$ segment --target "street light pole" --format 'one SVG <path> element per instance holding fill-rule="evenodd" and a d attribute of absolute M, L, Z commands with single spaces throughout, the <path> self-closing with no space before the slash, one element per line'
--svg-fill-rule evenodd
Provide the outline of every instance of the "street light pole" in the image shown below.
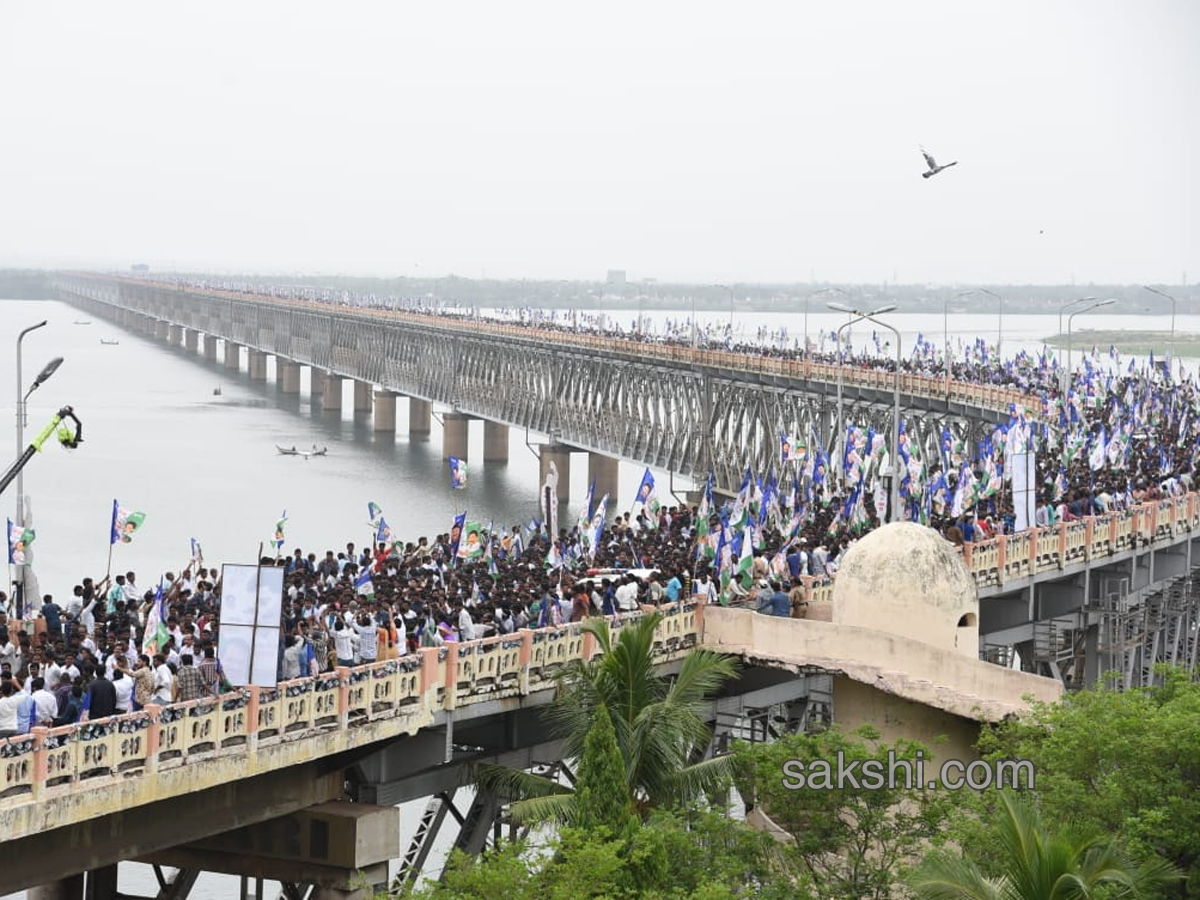
<path fill-rule="evenodd" d="M 841 338 L 841 332 L 864 318 L 876 322 L 871 316 L 889 312 L 897 308 L 895 304 L 889 304 L 872 311 L 863 312 L 842 304 L 834 303 L 827 303 L 827 307 L 836 311 L 849 313 L 850 319 L 837 329 L 835 336 L 838 348 L 837 412 L 838 416 L 838 432 L 835 436 L 835 447 L 840 447 L 844 437 L 843 405 L 842 401 L 843 387 L 843 358 Z M 892 326 L 877 322 L 895 333 L 897 344 L 897 368 L 895 384 L 895 418 L 893 430 L 898 443 L 900 370 L 901 354 L 899 332 Z M 893 443 L 893 454 L 898 453 L 898 444 Z M 838 454 L 844 466 L 844 450 Z M 893 477 L 894 488 L 898 492 L 898 481 Z M 893 511 L 896 508 L 893 500 Z"/>
<path fill-rule="evenodd" d="M 1156 294 L 1170 300 L 1172 306 L 1171 323 L 1171 330 L 1168 354 L 1168 374 L 1170 374 L 1173 367 L 1175 336 L 1175 327 L 1176 309 L 1177 305 L 1176 298 L 1166 292 L 1146 285 L 1142 285 L 1143 289 Z"/>
<path fill-rule="evenodd" d="M 944 358 L 943 362 L 944 368 L 945 393 L 948 402 L 950 397 L 951 366 L 950 349 L 948 334 L 948 307 L 951 302 L 974 293 L 970 290 L 956 294 L 953 298 L 948 298 L 944 301 L 943 308 L 944 342 Z"/>
<path fill-rule="evenodd" d="M 1073 319 L 1078 315 L 1087 313 L 1099 308 L 1115 303 L 1115 299 L 1104 299 L 1073 313 L 1068 316 L 1067 334 L 1068 354 L 1068 374 L 1073 371 L 1072 356 L 1072 327 Z"/>
<path fill-rule="evenodd" d="M 1003 312 L 1004 306 L 1003 298 L 998 294 L 988 289 L 978 288 L 979 292 L 989 295 L 998 301 L 998 329 L 997 348 L 996 353 L 999 365 L 1003 366 L 1002 345 Z"/>
<path fill-rule="evenodd" d="M 19 333 L 16 344 L 16 454 L 18 458 L 25 450 L 23 433 L 24 429 L 25 412 L 27 395 L 23 392 L 22 359 L 22 342 L 26 334 L 47 325 L 47 319 L 25 329 Z M 16 524 L 22 527 L 25 523 L 23 489 L 23 476 L 19 473 L 17 477 L 16 501 L 17 505 L 16 516 Z"/>
<path fill-rule="evenodd" d="M 1060 339 L 1063 333 L 1062 324 L 1063 313 L 1069 307 L 1079 303 L 1093 301 L 1097 298 L 1089 296 L 1068 301 L 1060 305 L 1058 316 L 1058 329 L 1056 337 Z M 1068 386 L 1069 372 L 1065 372 L 1060 378 L 1060 394 L 1065 397 Z"/>
<path fill-rule="evenodd" d="M 848 298 L 850 296 L 843 290 L 836 287 L 830 287 L 811 292 L 805 296 L 804 325 L 804 348 L 803 359 L 807 362 L 809 355 L 808 345 L 809 331 L 808 325 L 809 311 L 809 302 L 812 297 L 827 293 L 836 293 Z"/>
<path fill-rule="evenodd" d="M 894 374 L 894 405 L 893 409 L 892 448 L 890 454 L 891 481 L 890 490 L 891 522 L 900 521 L 899 487 L 902 476 L 900 471 L 901 459 L 899 451 L 900 397 L 901 371 L 902 358 L 899 332 L 896 328 L 869 315 L 862 318 L 889 330 L 895 335 L 897 351 L 896 362 L 896 370 Z"/>

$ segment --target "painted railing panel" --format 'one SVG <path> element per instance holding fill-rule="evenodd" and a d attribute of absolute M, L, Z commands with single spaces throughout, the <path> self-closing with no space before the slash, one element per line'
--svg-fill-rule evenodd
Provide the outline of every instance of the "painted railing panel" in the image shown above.
<path fill-rule="evenodd" d="M 591 657 L 595 642 L 575 623 L 553 628 L 533 630 L 422 650 L 402 657 L 283 682 L 273 687 L 250 686 L 213 697 L 148 708 L 134 713 L 52 729 L 36 728 L 32 733 L 0 741 L 0 806 L 28 802 L 78 789 L 90 789 L 94 780 L 148 775 L 217 753 L 226 759 L 268 744 L 301 740 L 330 728 L 352 728 L 386 718 L 404 721 L 410 734 L 431 722 L 434 709 L 449 709 L 554 686 L 554 678 L 571 660 Z M 698 601 L 663 606 L 664 616 L 655 634 L 655 657 L 666 663 L 699 643 L 702 620 Z M 616 634 L 643 613 L 629 613 L 610 623 Z"/>

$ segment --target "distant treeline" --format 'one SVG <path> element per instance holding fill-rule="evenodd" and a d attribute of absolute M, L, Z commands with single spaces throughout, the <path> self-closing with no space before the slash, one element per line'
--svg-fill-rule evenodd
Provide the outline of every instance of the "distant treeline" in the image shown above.
<path fill-rule="evenodd" d="M 730 290 L 716 285 L 658 282 L 607 283 L 594 281 L 477 279 L 450 275 L 439 278 L 375 278 L 331 275 L 287 276 L 245 274 L 178 273 L 219 281 L 246 281 L 408 298 L 425 297 L 472 307 L 601 308 L 607 311 L 698 310 L 708 313 L 730 309 Z M 998 310 L 998 300 L 984 292 L 962 295 L 973 288 L 990 290 L 1004 299 L 1004 314 L 1056 313 L 1063 302 L 1081 297 L 1114 298 L 1118 302 L 1105 310 L 1110 314 L 1162 315 L 1171 313 L 1171 302 L 1136 285 L 960 285 L 817 283 L 765 284 L 729 282 L 737 311 L 802 312 L 808 296 L 811 312 L 825 311 L 825 302 L 835 301 L 860 308 L 894 302 L 902 313 L 941 313 L 948 300 L 950 312 L 990 314 Z M 0 297 L 50 298 L 49 271 L 0 269 Z M 1194 285 L 1166 287 L 1177 298 L 1179 314 L 1194 312 L 1200 294 Z"/>
<path fill-rule="evenodd" d="M 50 282 L 51 272 L 29 269 L 25 270 L 0 269 L 0 299 L 50 299 L 54 297 Z"/>

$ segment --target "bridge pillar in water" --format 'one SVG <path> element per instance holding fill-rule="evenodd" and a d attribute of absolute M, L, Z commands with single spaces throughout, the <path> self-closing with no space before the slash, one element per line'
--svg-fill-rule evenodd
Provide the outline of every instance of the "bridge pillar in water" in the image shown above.
<path fill-rule="evenodd" d="M 184 330 L 182 326 L 170 323 L 168 331 L 168 342 L 173 345 L 178 345 L 183 343 L 183 336 Z"/>
<path fill-rule="evenodd" d="M 443 459 L 453 456 L 465 461 L 468 456 L 468 447 L 469 425 L 472 417 L 459 413 L 446 413 L 443 418 Z"/>
<path fill-rule="evenodd" d="M 410 437 L 428 437 L 431 431 L 432 403 L 418 398 L 409 397 L 409 431 Z"/>
<path fill-rule="evenodd" d="M 327 373 L 323 370 L 311 365 L 310 370 L 310 402 L 315 403 L 324 396 Z"/>
<path fill-rule="evenodd" d="M 607 493 L 611 504 L 615 506 L 618 500 L 619 476 L 619 460 L 599 453 L 589 452 L 588 457 L 588 483 L 595 481 L 595 489 L 593 503 L 597 502 Z M 560 486 L 562 481 L 560 467 Z"/>
<path fill-rule="evenodd" d="M 184 345 L 186 350 L 190 353 L 196 353 L 198 349 L 199 339 L 199 332 L 194 329 L 186 329 L 184 335 Z"/>
<path fill-rule="evenodd" d="M 248 358 L 249 376 L 252 381 L 265 381 L 267 369 L 267 354 L 261 351 L 250 349 L 248 353 Z"/>
<path fill-rule="evenodd" d="M 156 320 L 154 332 L 157 339 L 168 340 L 170 333 L 170 324 L 164 320 Z"/>
<path fill-rule="evenodd" d="M 217 349 L 218 339 L 215 335 L 205 334 L 203 341 L 203 353 L 206 360 L 216 361 L 217 357 Z"/>
<path fill-rule="evenodd" d="M 342 407 L 343 384 L 344 378 L 338 374 L 328 373 L 325 382 L 322 397 L 322 410 L 331 412 L 335 411 L 340 412 Z"/>
<path fill-rule="evenodd" d="M 396 403 L 397 393 L 381 390 L 374 393 L 373 429 L 376 433 L 385 432 L 394 432 L 396 428 Z"/>
<path fill-rule="evenodd" d="M 283 394 L 298 394 L 300 390 L 300 380 L 301 368 L 300 364 L 289 360 L 279 358 L 277 362 L 276 382 Z"/>
<path fill-rule="evenodd" d="M 226 368 L 235 371 L 240 371 L 241 351 L 241 345 L 226 340 L 224 351 L 224 364 Z"/>
<path fill-rule="evenodd" d="M 509 457 L 509 426 L 485 420 L 484 425 L 484 439 L 483 458 L 485 462 L 507 462 Z"/>
<path fill-rule="evenodd" d="M 550 462 L 554 463 L 558 473 L 557 497 L 560 502 L 569 500 L 570 490 L 570 465 L 572 448 L 559 444 L 544 444 L 540 446 L 539 459 L 539 492 L 545 483 L 546 477 L 550 470 Z"/>
<path fill-rule="evenodd" d="M 370 412 L 372 408 L 372 384 L 358 380 L 354 380 L 354 404 L 353 409 L 355 413 L 366 412 Z"/>

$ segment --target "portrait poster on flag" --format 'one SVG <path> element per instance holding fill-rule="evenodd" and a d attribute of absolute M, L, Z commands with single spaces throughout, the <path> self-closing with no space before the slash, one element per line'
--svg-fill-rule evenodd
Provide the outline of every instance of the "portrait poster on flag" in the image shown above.
<path fill-rule="evenodd" d="M 222 566 L 222 598 L 220 613 L 217 654 L 226 677 L 233 686 L 249 685 L 274 686 L 279 678 L 284 569 L 280 567 L 226 564 Z"/>

